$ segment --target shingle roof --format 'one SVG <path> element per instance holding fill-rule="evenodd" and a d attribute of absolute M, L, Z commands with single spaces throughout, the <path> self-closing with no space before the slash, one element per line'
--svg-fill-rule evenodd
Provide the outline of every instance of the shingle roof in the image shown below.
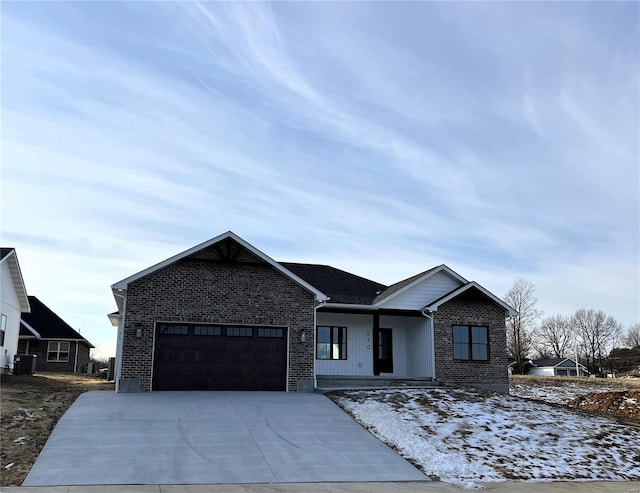
<path fill-rule="evenodd" d="M 329 296 L 329 302 L 334 303 L 359 304 L 372 304 L 377 295 L 388 287 L 384 285 L 327 265 L 280 262 L 283 267 Z"/>
<path fill-rule="evenodd" d="M 50 309 L 35 296 L 28 297 L 31 308 L 31 313 L 22 313 L 21 319 L 39 333 L 42 339 L 66 339 L 84 341 L 89 347 L 93 348 L 94 346 Z M 21 324 L 20 331 L 20 336 L 33 336 L 33 333 Z"/>

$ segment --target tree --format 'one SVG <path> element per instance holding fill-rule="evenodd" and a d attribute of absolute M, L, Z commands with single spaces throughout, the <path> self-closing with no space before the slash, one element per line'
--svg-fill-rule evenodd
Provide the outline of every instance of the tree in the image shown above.
<path fill-rule="evenodd" d="M 623 342 L 628 348 L 632 349 L 636 348 L 640 348 L 640 323 L 636 323 L 627 328 L 625 335 L 623 337 Z"/>
<path fill-rule="evenodd" d="M 506 324 L 507 332 L 507 349 L 510 356 L 515 359 L 514 371 L 517 373 L 524 373 L 524 364 L 529 356 L 533 346 L 532 333 L 537 319 L 541 316 L 542 312 L 536 308 L 538 300 L 535 295 L 535 286 L 530 282 L 519 278 L 505 296 L 505 301 L 519 313 L 512 317 L 508 317 Z"/>
<path fill-rule="evenodd" d="M 581 347 L 584 352 L 588 362 L 589 370 L 592 372 L 602 372 L 602 359 L 609 353 L 611 344 L 618 340 L 622 331 L 621 326 L 613 317 L 606 315 L 603 311 L 599 311 L 584 308 L 576 311 L 571 320 L 572 327 L 577 331 Z"/>
<path fill-rule="evenodd" d="M 534 344 L 540 356 L 544 358 L 548 357 L 559 358 L 568 357 L 570 353 L 573 355 L 572 351 L 575 343 L 575 338 L 572 330 L 570 317 L 559 315 L 555 315 L 544 319 L 535 331 Z"/>

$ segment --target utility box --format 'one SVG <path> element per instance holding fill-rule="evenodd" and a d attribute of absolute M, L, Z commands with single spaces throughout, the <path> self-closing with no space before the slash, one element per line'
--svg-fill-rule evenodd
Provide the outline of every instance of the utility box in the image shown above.
<path fill-rule="evenodd" d="M 89 374 L 93 374 L 94 372 L 94 362 L 91 362 L 87 363 L 87 368 L 86 373 Z"/>
<path fill-rule="evenodd" d="M 35 372 L 37 355 L 33 355 L 16 354 L 14 357 L 14 364 L 13 371 L 14 375 L 33 375 Z"/>

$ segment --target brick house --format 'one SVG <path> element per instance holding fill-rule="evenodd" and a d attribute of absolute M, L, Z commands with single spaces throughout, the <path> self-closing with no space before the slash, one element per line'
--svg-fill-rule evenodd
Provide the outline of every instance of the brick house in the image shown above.
<path fill-rule="evenodd" d="M 31 309 L 29 313 L 22 313 L 20 323 L 20 330 L 18 346 L 18 354 L 36 354 L 36 371 L 45 371 L 75 373 L 85 373 L 90 357 L 90 350 L 94 346 L 35 296 L 27 296 Z"/>
<path fill-rule="evenodd" d="M 508 392 L 505 317 L 516 313 L 510 306 L 475 282 L 469 282 L 444 264 L 388 286 L 324 265 L 278 263 L 230 231 L 111 285 L 118 311 L 108 316 L 118 329 L 116 365 L 116 387 L 117 391 L 186 390 L 267 390 L 312 391 L 322 379 L 339 377 L 364 378 L 430 379 L 457 384 L 478 386 Z"/>

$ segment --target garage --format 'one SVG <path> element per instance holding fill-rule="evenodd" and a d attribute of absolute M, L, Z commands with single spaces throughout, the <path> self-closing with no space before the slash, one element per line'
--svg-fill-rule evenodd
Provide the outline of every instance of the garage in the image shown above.
<path fill-rule="evenodd" d="M 163 323 L 157 322 L 155 330 L 155 345 L 153 369 L 153 390 L 257 390 L 280 391 L 286 390 L 287 350 L 287 327 L 178 323 Z"/>

